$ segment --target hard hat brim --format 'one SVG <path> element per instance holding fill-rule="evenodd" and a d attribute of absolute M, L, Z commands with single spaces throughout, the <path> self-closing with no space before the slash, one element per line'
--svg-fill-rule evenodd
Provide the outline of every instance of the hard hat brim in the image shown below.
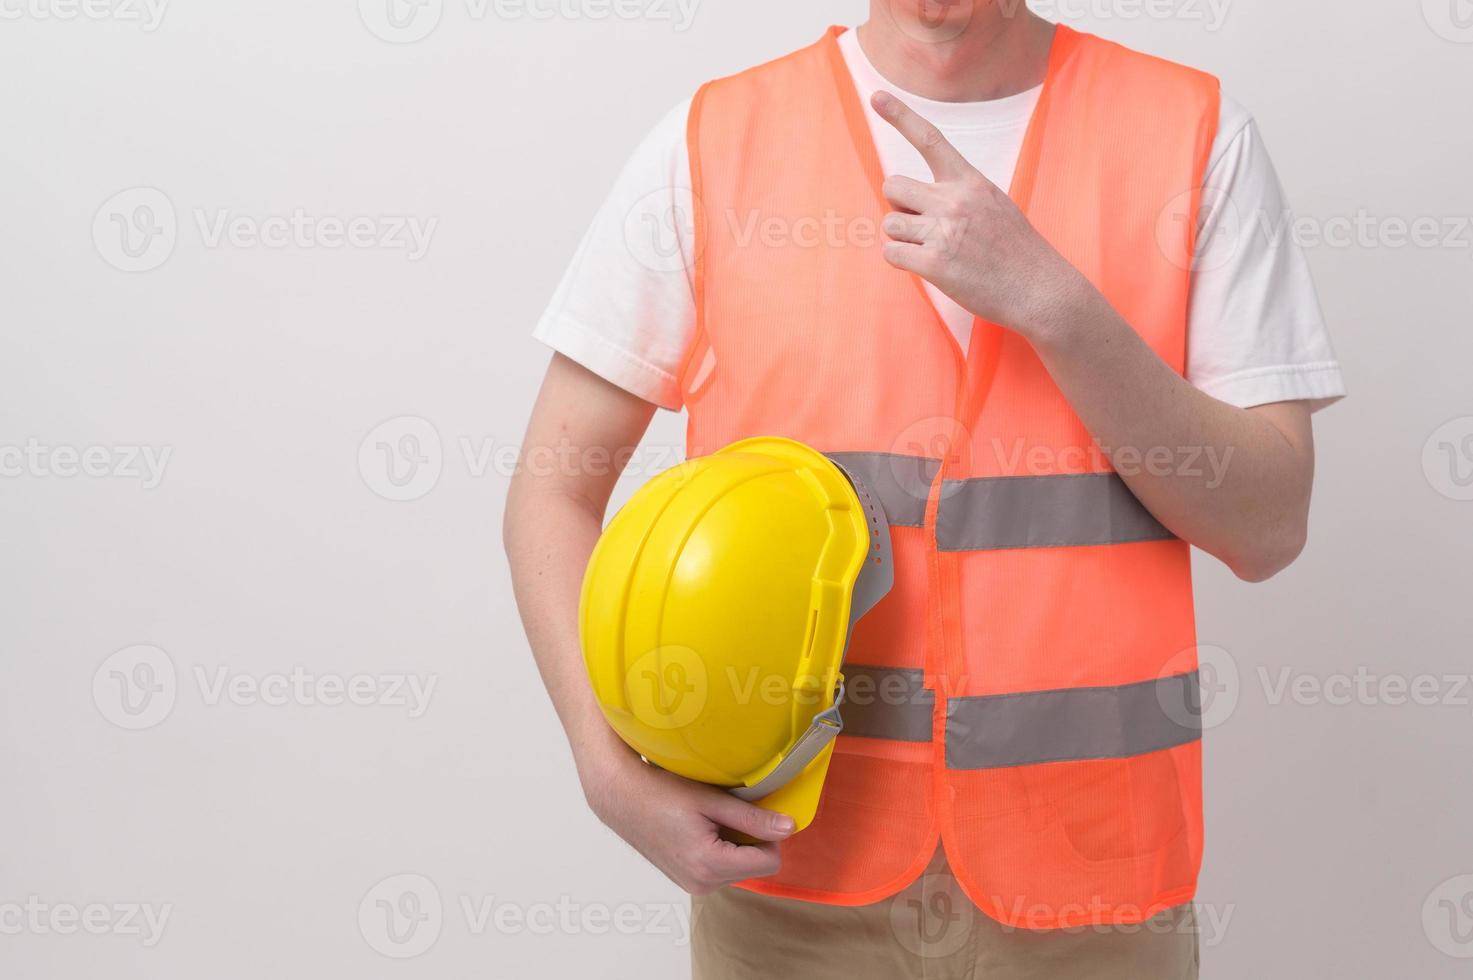
<path fill-rule="evenodd" d="M 822 792 L 834 749 L 831 743 L 798 776 L 775 792 L 756 802 L 757 806 L 767 810 L 787 815 L 795 821 L 796 831 L 801 831 L 809 826 L 816 817 Z"/>

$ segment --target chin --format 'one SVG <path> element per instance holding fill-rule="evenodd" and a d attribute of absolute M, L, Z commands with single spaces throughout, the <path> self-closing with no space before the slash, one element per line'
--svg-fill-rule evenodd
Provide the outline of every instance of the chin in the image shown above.
<path fill-rule="evenodd" d="M 961 35 L 971 24 L 978 13 L 997 5 L 998 0 L 883 0 L 897 25 L 908 35 L 917 40 L 936 43 L 952 40 Z M 1023 0 L 1016 0 L 1019 9 L 1026 9 Z"/>

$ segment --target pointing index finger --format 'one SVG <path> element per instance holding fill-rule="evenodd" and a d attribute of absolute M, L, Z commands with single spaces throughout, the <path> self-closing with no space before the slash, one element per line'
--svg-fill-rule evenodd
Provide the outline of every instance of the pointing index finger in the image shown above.
<path fill-rule="evenodd" d="M 958 177 L 972 170 L 971 166 L 957 149 L 949 142 L 938 128 L 888 92 L 881 91 L 874 94 L 871 101 L 876 111 L 895 128 L 920 152 L 938 181 Z"/>

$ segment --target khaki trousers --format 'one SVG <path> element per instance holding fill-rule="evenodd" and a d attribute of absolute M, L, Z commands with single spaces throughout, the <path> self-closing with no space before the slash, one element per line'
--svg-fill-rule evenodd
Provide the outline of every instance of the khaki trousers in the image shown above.
<path fill-rule="evenodd" d="M 769 897 L 730 887 L 692 901 L 692 959 L 694 980 L 789 980 L 875 980 L 912 977 L 939 980 L 1193 980 L 1198 977 L 1198 930 L 1192 905 L 1169 910 L 1142 926 L 1039 932 L 1007 928 L 982 913 L 965 897 L 939 849 L 925 873 L 899 894 L 870 906 L 840 907 Z"/>

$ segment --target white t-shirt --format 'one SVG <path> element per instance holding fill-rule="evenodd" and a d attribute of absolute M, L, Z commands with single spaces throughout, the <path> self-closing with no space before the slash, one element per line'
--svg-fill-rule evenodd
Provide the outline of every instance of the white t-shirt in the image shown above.
<path fill-rule="evenodd" d="M 1204 220 L 1190 297 L 1186 378 L 1203 392 L 1239 407 L 1305 399 L 1318 409 L 1343 396 L 1344 387 L 1305 257 L 1292 236 L 1242 233 L 1244 227 L 1279 227 L 1287 208 L 1283 192 L 1253 120 L 1243 108 L 1225 97 L 1203 194 Z M 663 118 L 632 155 L 581 243 L 533 336 L 622 389 L 673 411 L 682 407 L 677 374 L 695 329 L 693 205 L 686 134 L 689 99 Z M 936 125 L 974 166 L 1000 187 L 1009 187 L 1040 88 L 989 102 L 941 103 L 905 92 L 884 79 L 864 54 L 852 29 L 838 39 L 886 174 L 933 179 L 919 152 L 869 107 L 870 94 L 882 88 L 895 94 Z M 928 294 L 965 351 L 972 327 L 973 316 L 927 283 Z"/>

